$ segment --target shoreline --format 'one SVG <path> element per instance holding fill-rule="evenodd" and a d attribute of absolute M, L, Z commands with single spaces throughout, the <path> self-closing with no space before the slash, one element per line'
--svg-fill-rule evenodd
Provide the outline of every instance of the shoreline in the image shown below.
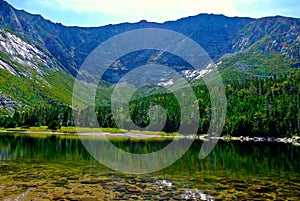
<path fill-rule="evenodd" d="M 13 131 L 5 130 L 1 130 L 0 133 L 16 134 L 20 134 L 43 135 L 61 135 L 80 136 L 103 137 L 117 137 L 121 138 L 144 139 L 158 138 L 175 139 L 186 139 L 206 141 L 215 140 L 231 141 L 250 142 L 271 142 L 292 143 L 300 146 L 300 137 L 286 138 L 264 137 L 249 137 L 245 136 L 235 137 L 229 136 L 215 137 L 211 137 L 207 135 L 199 135 L 201 136 L 193 135 L 165 135 L 153 134 L 135 133 L 131 132 L 123 133 L 98 132 L 80 132 L 76 133 L 72 132 L 71 133 L 65 132 L 53 132 L 45 131 L 47 132 L 39 131 L 35 132 L 31 131 L 19 130 Z"/>

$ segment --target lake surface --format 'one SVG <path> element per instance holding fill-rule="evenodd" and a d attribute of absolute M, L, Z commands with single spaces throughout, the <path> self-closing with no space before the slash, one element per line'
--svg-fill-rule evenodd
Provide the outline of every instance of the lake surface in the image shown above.
<path fill-rule="evenodd" d="M 253 142 L 229 142 L 219 141 L 213 152 L 204 161 L 197 158 L 203 141 L 195 141 L 187 153 L 179 160 L 171 166 L 161 171 L 145 175 L 135 175 L 119 173 L 109 169 L 98 163 L 86 150 L 77 136 L 58 136 L 36 135 L 6 134 L 0 134 L 0 200 L 119 200 L 259 200 L 300 200 L 300 147 L 292 144 Z M 167 145 L 171 141 L 165 140 L 130 140 L 126 138 L 111 139 L 115 145 L 127 151 L 134 152 L 141 150 L 145 152 L 152 152 Z"/>

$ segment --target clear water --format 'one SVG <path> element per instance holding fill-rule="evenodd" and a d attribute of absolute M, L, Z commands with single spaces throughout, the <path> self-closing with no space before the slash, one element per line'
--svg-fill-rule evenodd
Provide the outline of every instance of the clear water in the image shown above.
<path fill-rule="evenodd" d="M 205 160 L 199 160 L 198 156 L 202 141 L 195 141 L 187 153 L 179 160 L 171 166 L 161 171 L 145 175 L 134 175 L 119 173 L 105 167 L 93 159 L 85 149 L 77 136 L 58 136 L 9 134 L 0 134 L 0 200 L 124 200 L 262 200 L 300 200 L 300 147 L 292 144 L 276 143 L 240 142 L 228 142 L 220 141 L 212 153 Z M 123 149 L 134 153 L 140 150 L 144 152 L 152 152 L 169 144 L 168 140 L 132 140 L 125 138 L 111 139 L 115 145 Z"/>

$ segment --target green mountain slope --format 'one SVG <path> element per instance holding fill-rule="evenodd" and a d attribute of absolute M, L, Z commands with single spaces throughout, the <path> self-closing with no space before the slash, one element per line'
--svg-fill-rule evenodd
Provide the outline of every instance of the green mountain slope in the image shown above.
<path fill-rule="evenodd" d="M 65 70 L 53 56 L 48 52 L 46 50 L 42 51 L 35 46 L 29 43 L 24 39 L 21 38 L 10 31 L 4 29 L 0 29 L 0 81 L 1 101 L 2 99 L 0 111 L 5 114 L 13 112 L 13 109 L 22 109 L 18 107 L 24 106 L 23 110 L 28 107 L 32 108 L 38 105 L 51 105 L 59 103 L 66 105 L 72 105 L 72 99 L 73 87 L 75 79 L 69 72 Z M 83 82 L 80 96 L 73 98 L 79 106 L 84 107 L 85 99 L 85 91 L 88 85 L 89 84 Z M 19 101 L 20 103 L 10 103 L 11 101 L 5 100 L 11 96 L 12 101 Z"/>

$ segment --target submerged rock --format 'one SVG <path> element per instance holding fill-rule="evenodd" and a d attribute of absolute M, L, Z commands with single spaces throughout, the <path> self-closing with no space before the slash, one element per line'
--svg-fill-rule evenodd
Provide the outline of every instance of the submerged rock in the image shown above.
<path fill-rule="evenodd" d="M 101 182 L 101 180 L 97 179 L 92 179 L 88 180 L 83 180 L 82 179 L 81 184 L 97 184 Z"/>

